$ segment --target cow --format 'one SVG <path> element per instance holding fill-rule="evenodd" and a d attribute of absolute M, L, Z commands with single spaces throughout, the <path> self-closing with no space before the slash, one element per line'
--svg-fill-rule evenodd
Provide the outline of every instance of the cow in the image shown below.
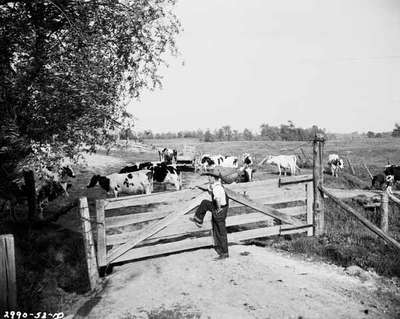
<path fill-rule="evenodd" d="M 201 163 L 204 170 L 212 169 L 216 167 L 217 166 L 219 166 L 227 168 L 238 168 L 238 158 L 234 156 L 227 156 L 217 155 L 211 156 L 207 154 L 206 154 L 201 157 Z"/>
<path fill-rule="evenodd" d="M 281 173 L 281 167 L 282 169 L 283 167 L 285 176 L 286 176 L 286 170 L 290 170 L 292 176 L 296 174 L 296 169 L 299 169 L 297 165 L 297 156 L 295 155 L 278 155 L 276 156 L 270 156 L 268 157 L 266 162 L 269 164 L 273 165 L 277 165 L 279 174 L 280 177 Z"/>
<path fill-rule="evenodd" d="M 95 175 L 91 178 L 90 183 L 86 186 L 89 188 L 96 186 L 97 182 L 108 194 L 113 194 L 116 198 L 120 193 L 133 194 L 150 194 L 153 190 L 153 173 L 148 170 L 143 170 L 139 171 L 120 174 L 119 173 L 115 173 L 105 176 Z"/>
<path fill-rule="evenodd" d="M 204 170 L 211 169 L 212 169 L 216 166 L 220 166 L 223 160 L 223 156 L 221 155 L 216 155 L 212 156 L 208 154 L 205 154 L 201 156 L 200 162 Z"/>
<path fill-rule="evenodd" d="M 131 165 L 126 166 L 119 171 L 119 174 L 133 172 L 139 171 L 145 169 L 149 169 L 155 165 L 160 162 L 144 162 L 142 163 L 138 163 Z"/>
<path fill-rule="evenodd" d="M 392 175 L 387 175 L 387 176 L 381 173 L 374 176 L 373 175 L 372 182 L 372 188 L 374 189 L 383 190 L 387 189 L 391 194 L 391 189 L 393 184 L 394 178 L 394 176 Z"/>
<path fill-rule="evenodd" d="M 53 181 L 60 184 L 66 196 L 69 196 L 68 191 L 68 189 L 72 186 L 69 182 L 69 177 L 74 178 L 76 177 L 75 173 L 73 169 L 70 165 L 63 165 L 65 166 L 61 166 L 59 170 L 55 171 L 53 167 L 49 166 L 44 167 L 42 170 L 41 178 Z"/>
<path fill-rule="evenodd" d="M 158 150 L 160 159 L 160 161 L 164 162 L 171 165 L 174 159 L 175 164 L 177 160 L 177 151 L 178 150 L 174 149 L 165 148 L 161 150 Z"/>
<path fill-rule="evenodd" d="M 171 184 L 175 186 L 176 190 L 180 190 L 182 186 L 181 172 L 177 168 L 172 165 L 168 165 L 164 162 L 145 162 L 143 163 L 136 163 L 135 165 L 127 166 L 121 169 L 119 173 L 126 173 L 140 171 L 145 169 L 150 170 L 153 174 L 153 180 L 165 184 Z"/>
<path fill-rule="evenodd" d="M 161 164 L 153 166 L 151 169 L 153 173 L 153 180 L 164 184 L 170 184 L 174 185 L 176 190 L 180 190 L 182 186 L 182 182 L 181 173 L 178 168 L 172 165 L 168 165 L 165 163 L 161 163 Z"/>
<path fill-rule="evenodd" d="M 251 155 L 247 153 L 246 153 L 242 155 L 242 159 L 243 165 L 247 167 L 248 166 L 249 166 L 253 165 L 253 161 Z"/>
<path fill-rule="evenodd" d="M 338 154 L 329 154 L 328 159 L 328 164 L 331 170 L 331 175 L 334 176 L 338 177 L 338 171 L 344 168 L 344 163 L 343 159 L 340 158 Z"/>
<path fill-rule="evenodd" d="M 388 190 L 391 194 L 392 190 L 392 185 L 394 185 L 398 182 L 400 181 L 400 165 L 386 165 L 385 168 L 384 173 L 386 176 L 387 180 L 390 184 L 388 188 Z"/>
<path fill-rule="evenodd" d="M 238 182 L 252 182 L 253 180 L 253 175 L 256 170 L 252 167 L 248 166 L 246 167 L 245 165 L 239 168 L 239 175 L 237 183 Z"/>

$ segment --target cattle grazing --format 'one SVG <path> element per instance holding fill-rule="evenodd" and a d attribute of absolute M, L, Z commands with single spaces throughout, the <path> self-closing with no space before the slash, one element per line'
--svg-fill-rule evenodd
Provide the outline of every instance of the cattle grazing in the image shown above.
<path fill-rule="evenodd" d="M 89 188 L 96 186 L 97 182 L 107 193 L 112 194 L 117 198 L 120 193 L 131 194 L 142 194 L 140 193 L 150 194 L 153 189 L 153 173 L 148 170 L 142 170 L 140 171 L 120 174 L 116 173 L 112 174 L 106 176 L 94 175 L 87 186 Z"/>
<path fill-rule="evenodd" d="M 159 153 L 160 161 L 164 162 L 171 165 L 174 159 L 175 164 L 177 160 L 177 150 L 173 149 L 165 148 L 163 149 L 158 151 Z"/>
<path fill-rule="evenodd" d="M 284 172 L 285 176 L 286 175 L 286 171 L 289 170 L 292 176 L 296 174 L 296 169 L 300 169 L 297 165 L 297 156 L 295 155 L 279 155 L 277 156 L 270 156 L 268 157 L 266 162 L 269 164 L 273 165 L 277 165 L 279 175 L 281 175 L 281 168 L 283 168 Z"/>
<path fill-rule="evenodd" d="M 175 186 L 176 190 L 180 190 L 182 185 L 181 172 L 177 168 L 172 165 L 168 165 L 164 162 L 158 163 L 160 162 L 146 162 L 142 163 L 136 163 L 135 165 L 127 166 L 121 169 L 119 173 L 126 173 L 140 171 L 145 169 L 150 170 L 153 174 L 153 180 L 160 183 L 167 184 L 171 184 Z"/>
<path fill-rule="evenodd" d="M 344 163 L 343 159 L 340 158 L 338 154 L 329 154 L 328 159 L 328 164 L 331 170 L 331 175 L 334 176 L 338 177 L 338 171 L 344 168 Z"/>

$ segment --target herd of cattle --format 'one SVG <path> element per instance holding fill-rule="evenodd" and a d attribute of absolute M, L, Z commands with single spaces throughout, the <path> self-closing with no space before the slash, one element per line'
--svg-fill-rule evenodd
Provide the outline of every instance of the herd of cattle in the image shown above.
<path fill-rule="evenodd" d="M 102 189 L 116 197 L 121 193 L 132 194 L 149 194 L 153 192 L 153 183 L 157 182 L 166 185 L 171 184 L 177 190 L 182 189 L 182 169 L 177 163 L 177 151 L 169 148 L 159 150 L 159 161 L 137 163 L 123 167 L 120 171 L 106 176 L 94 175 L 87 186 L 89 188 L 99 184 Z M 37 201 L 41 213 L 48 202 L 63 194 L 68 196 L 68 189 L 71 185 L 70 178 L 74 178 L 75 174 L 71 165 L 65 165 L 57 170 L 47 167 L 42 168 L 39 180 L 36 185 Z M 220 167 L 230 169 L 236 173 L 234 182 L 251 182 L 256 169 L 251 154 L 245 153 L 240 160 L 235 156 L 229 156 L 205 154 L 197 158 L 194 164 L 194 171 L 206 171 Z M 374 176 L 372 180 L 372 188 L 381 190 L 386 189 L 392 193 L 392 186 L 400 180 L 400 165 L 386 165 L 383 172 Z M 271 165 L 276 165 L 279 175 L 289 173 L 294 176 L 300 169 L 297 163 L 297 155 L 278 155 L 276 156 L 269 156 L 264 160 Z M 337 154 L 329 154 L 327 163 L 332 176 L 338 177 L 338 172 L 344 168 L 344 160 Z"/>

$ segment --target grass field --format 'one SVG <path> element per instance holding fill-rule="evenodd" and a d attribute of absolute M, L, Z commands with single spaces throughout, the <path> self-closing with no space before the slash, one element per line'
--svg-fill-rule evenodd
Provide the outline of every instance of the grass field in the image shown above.
<path fill-rule="evenodd" d="M 68 311 L 68 307 L 78 300 L 87 289 L 88 281 L 86 277 L 78 210 L 74 209 L 54 223 L 33 226 L 23 223 L 1 223 L 0 233 L 15 233 L 17 249 L 18 282 L 22 284 L 19 289 L 19 301 L 24 310 L 35 311 L 45 310 L 50 311 Z M 252 242 L 258 245 L 268 245 L 294 253 L 344 266 L 357 265 L 365 269 L 372 269 L 380 274 L 390 277 L 395 276 L 400 278 L 400 254 L 377 237 L 357 221 L 328 200 L 325 200 L 326 216 L 326 234 L 319 238 L 306 237 L 302 235 L 257 239 Z M 366 162 L 373 174 L 381 172 L 387 162 L 400 163 L 400 139 L 389 138 L 387 139 L 360 139 L 327 141 L 325 147 L 325 158 L 330 153 L 337 153 L 350 159 L 354 166 L 358 177 L 369 184 L 369 176 L 361 164 Z M 176 139 L 174 140 L 146 140 L 145 143 L 153 146 L 170 147 L 181 150 L 186 144 L 196 146 L 198 153 L 241 155 L 245 152 L 253 155 L 256 164 L 268 154 L 301 154 L 300 146 L 309 158 L 312 159 L 312 144 L 307 142 L 255 141 L 222 142 L 206 143 L 193 139 Z M 129 162 L 157 160 L 159 155 L 155 152 L 139 152 L 128 149 L 112 149 L 109 158 L 100 152 L 104 162 L 95 164 L 89 158 L 88 166 L 77 169 L 77 177 L 70 192 L 70 197 L 54 202 L 49 208 L 48 215 L 55 214 L 64 206 L 83 196 L 88 196 L 91 213 L 94 214 L 94 200 L 105 197 L 104 192 L 98 188 L 92 189 L 85 188 L 94 173 L 107 174 L 115 172 Z M 390 204 L 389 219 L 389 234 L 400 241 L 400 208 Z M 342 176 L 337 179 L 325 174 L 325 185 L 341 188 L 359 187 Z M 348 203 L 373 222 L 379 225 L 379 214 L 377 210 L 365 211 L 356 200 L 349 200 Z M 267 165 L 257 168 L 255 175 L 256 180 L 277 176 L 277 168 Z M 302 173 L 312 172 L 303 169 Z M 190 177 L 195 181 L 197 176 Z"/>

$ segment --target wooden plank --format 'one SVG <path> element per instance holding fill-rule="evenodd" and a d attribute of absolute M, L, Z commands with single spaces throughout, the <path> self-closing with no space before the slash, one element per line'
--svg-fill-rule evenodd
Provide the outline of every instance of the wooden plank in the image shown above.
<path fill-rule="evenodd" d="M 322 186 L 319 186 L 319 189 L 335 202 L 336 204 L 342 208 L 347 212 L 352 214 L 355 217 L 364 225 L 380 237 L 387 242 L 391 244 L 395 247 L 400 250 L 400 243 L 396 241 L 396 240 L 389 236 L 380 229 L 374 225 L 369 221 L 348 205 L 333 195 L 329 190 Z"/>
<path fill-rule="evenodd" d="M 189 189 L 178 191 L 174 191 L 155 193 L 150 194 L 134 195 L 121 197 L 106 199 L 106 204 L 105 209 L 107 210 L 120 208 L 124 207 L 139 206 L 151 204 L 162 203 L 169 203 L 178 202 L 190 198 L 193 191 Z"/>
<path fill-rule="evenodd" d="M 96 200 L 96 207 L 97 235 L 97 259 L 98 267 L 102 267 L 106 266 L 106 244 L 105 221 L 105 212 L 104 208 L 105 204 L 105 200 L 99 199 L 101 200 Z"/>
<path fill-rule="evenodd" d="M 166 216 L 173 211 L 173 206 L 168 206 L 163 209 L 159 209 L 158 211 L 152 211 L 144 213 L 137 213 L 119 216 L 111 217 L 106 217 L 106 229 L 124 226 L 148 221 L 155 220 L 162 218 Z"/>
<path fill-rule="evenodd" d="M 256 181 L 245 183 L 233 183 L 224 186 L 228 187 L 233 190 L 238 191 L 242 191 L 252 189 L 256 189 L 273 188 L 277 189 L 278 187 L 278 182 L 279 184 L 278 178 L 273 178 L 275 179 L 270 179 L 266 180 Z"/>
<path fill-rule="evenodd" d="M 306 175 L 300 175 L 296 176 L 284 177 L 279 178 L 279 187 L 281 187 L 283 185 L 293 184 L 300 183 L 305 183 L 309 182 L 313 180 L 313 178 L 312 174 L 308 174 Z"/>
<path fill-rule="evenodd" d="M 192 238 L 170 243 L 142 247 L 133 249 L 113 261 L 115 263 L 124 262 L 132 260 L 161 255 L 182 251 L 204 247 L 209 247 L 213 246 L 213 241 L 211 237 L 207 236 L 208 237 Z M 265 237 L 279 234 L 280 230 L 280 226 L 275 226 L 271 227 L 268 227 L 228 234 L 228 242 L 237 242 L 259 237 Z"/>
<path fill-rule="evenodd" d="M 297 227 L 294 228 L 289 225 L 281 225 L 281 228 L 280 235 L 286 235 L 298 233 L 305 232 L 309 233 L 308 232 L 313 230 L 313 225 L 311 224 L 306 224 L 308 225 L 304 225 Z"/>
<path fill-rule="evenodd" d="M 86 196 L 79 199 L 79 209 L 81 217 L 82 225 L 82 232 L 85 250 L 86 261 L 87 263 L 88 276 L 91 290 L 94 290 L 96 287 L 99 279 L 99 275 L 97 265 L 96 256 L 93 237 L 90 219 L 89 208 Z"/>
<path fill-rule="evenodd" d="M 17 309 L 17 295 L 16 272 L 15 257 L 14 238 L 12 234 L 8 234 L 4 235 L 0 235 L 0 311 L 2 312 Z"/>
<path fill-rule="evenodd" d="M 389 213 L 389 200 L 388 193 L 386 192 L 382 192 L 381 197 L 381 205 L 380 209 L 381 213 L 380 227 L 383 232 L 388 233 L 389 227 L 389 217 L 388 219 Z"/>
<path fill-rule="evenodd" d="M 308 182 L 306 185 L 306 208 L 307 220 L 307 224 L 309 224 L 313 225 L 314 223 L 313 204 L 313 196 L 314 192 L 313 187 L 313 182 Z M 307 232 L 307 236 L 313 236 L 314 234 L 314 229 L 312 226 Z"/>
<path fill-rule="evenodd" d="M 202 200 L 206 198 L 206 194 L 202 194 L 202 191 L 198 190 L 194 190 L 192 193 L 194 198 L 189 203 L 185 202 L 180 205 L 177 205 L 176 211 L 170 214 L 163 219 L 148 226 L 142 229 L 138 235 L 130 240 L 124 244 L 110 251 L 107 257 L 107 264 L 109 264 L 132 248 L 139 243 L 149 237 L 158 232 L 185 214 L 199 205 Z"/>
<path fill-rule="evenodd" d="M 357 189 L 340 189 L 330 188 L 326 187 L 326 189 L 336 197 L 340 199 L 347 199 L 359 196 L 373 197 L 380 196 L 381 192 L 377 191 L 373 191 Z"/>
<path fill-rule="evenodd" d="M 268 215 L 289 224 L 298 225 L 299 223 L 298 221 L 278 211 L 278 210 L 271 207 L 270 206 L 261 204 L 242 195 L 227 188 L 225 188 L 226 193 L 229 198 L 242 204 L 252 208 L 260 212 Z"/>

